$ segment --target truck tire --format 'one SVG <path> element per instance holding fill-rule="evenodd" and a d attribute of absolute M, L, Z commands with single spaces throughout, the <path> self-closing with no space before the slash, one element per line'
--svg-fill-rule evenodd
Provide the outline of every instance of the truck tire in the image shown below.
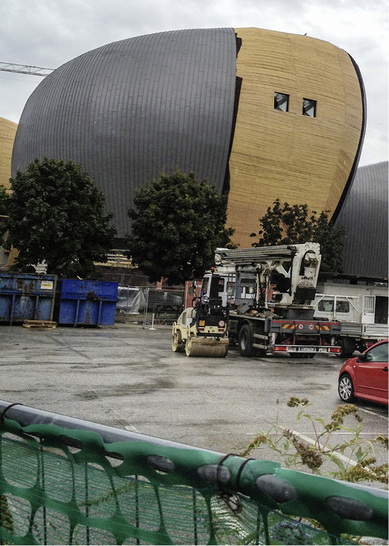
<path fill-rule="evenodd" d="M 340 342 L 341 350 L 340 356 L 343 357 L 347 358 L 351 357 L 356 348 L 356 346 L 354 340 L 349 338 L 342 338 Z"/>
<path fill-rule="evenodd" d="M 240 354 L 247 357 L 256 356 L 257 350 L 254 348 L 252 346 L 253 339 L 251 326 L 245 323 L 239 331 L 238 338 L 238 345 Z"/>

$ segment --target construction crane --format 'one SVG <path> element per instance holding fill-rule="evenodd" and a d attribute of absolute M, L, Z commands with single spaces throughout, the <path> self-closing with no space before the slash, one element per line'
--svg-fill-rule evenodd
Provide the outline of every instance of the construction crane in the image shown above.
<path fill-rule="evenodd" d="M 0 62 L 0 71 L 4 71 L 8 72 L 24 74 L 45 77 L 55 70 L 50 68 L 45 68 L 34 66 L 17 64 L 13 63 Z"/>

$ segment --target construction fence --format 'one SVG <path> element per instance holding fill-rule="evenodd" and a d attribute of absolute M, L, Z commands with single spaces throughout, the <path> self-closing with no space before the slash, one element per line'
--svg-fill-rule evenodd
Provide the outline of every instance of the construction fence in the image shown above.
<path fill-rule="evenodd" d="M 351 484 L 283 468 L 279 463 L 243 458 L 233 454 L 222 454 L 166 441 L 26 407 L 22 405 L 0 401 L 0 544 L 352 544 L 351 535 L 388 539 L 388 492 L 383 490 Z"/>
<path fill-rule="evenodd" d="M 148 325 L 153 322 L 160 323 L 170 323 L 176 320 L 183 308 L 184 300 L 184 290 L 177 288 L 163 288 L 119 286 L 116 307 L 116 321 L 120 321 L 120 318 Z"/>

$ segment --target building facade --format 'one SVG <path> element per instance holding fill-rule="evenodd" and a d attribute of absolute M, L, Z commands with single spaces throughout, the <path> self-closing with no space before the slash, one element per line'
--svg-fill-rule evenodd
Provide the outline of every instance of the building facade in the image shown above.
<path fill-rule="evenodd" d="M 0 117 L 0 185 L 4 187 L 8 190 L 10 189 L 10 184 L 9 180 L 11 176 L 11 158 L 13 146 L 17 128 L 17 124 L 6 119 Z"/>
<path fill-rule="evenodd" d="M 344 228 L 345 234 L 345 241 L 343 259 L 343 266 L 344 274 L 351 277 L 362 277 L 388 280 L 388 243 L 389 239 L 388 226 L 388 162 L 384 161 L 376 164 L 359 167 L 351 189 L 336 220 L 335 226 Z"/>
<path fill-rule="evenodd" d="M 33 159 L 44 157 L 70 159 L 80 164 L 106 196 L 107 211 L 113 212 L 119 237 L 124 237 L 130 228 L 127 210 L 132 204 L 136 190 L 163 173 L 178 168 L 185 172 L 193 170 L 200 179 L 207 179 L 219 193 L 228 193 L 228 225 L 235 229 L 234 242 L 243 247 L 251 244 L 250 233 L 258 230 L 258 220 L 277 197 L 290 203 L 307 203 L 312 210 L 327 210 L 336 217 L 349 190 L 357 167 L 365 129 L 365 97 L 362 79 L 355 62 L 346 52 L 329 43 L 314 38 L 253 28 L 245 29 L 224 28 L 172 31 L 122 40 L 86 53 L 60 67 L 42 81 L 26 103 L 16 135 L 12 161 L 12 174 L 24 169 Z"/>

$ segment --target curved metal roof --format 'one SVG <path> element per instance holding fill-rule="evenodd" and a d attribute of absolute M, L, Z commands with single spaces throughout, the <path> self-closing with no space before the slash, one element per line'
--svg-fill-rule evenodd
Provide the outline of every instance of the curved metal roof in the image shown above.
<path fill-rule="evenodd" d="M 132 203 L 136 190 L 155 178 L 163 171 L 169 173 L 177 168 L 186 172 L 193 170 L 200 179 L 206 178 L 222 194 L 227 169 L 233 121 L 236 67 L 236 43 L 234 29 L 228 28 L 173 31 L 137 37 L 109 44 L 84 54 L 62 66 L 46 77 L 30 97 L 22 114 L 14 145 L 12 164 L 12 177 L 19 170 L 23 170 L 36 158 L 44 157 L 70 159 L 80 164 L 106 196 L 106 208 L 115 215 L 114 222 L 118 230 L 118 236 L 123 237 L 129 229 L 127 210 Z"/>
<path fill-rule="evenodd" d="M 344 226 L 345 230 L 344 260 L 343 264 L 344 274 L 355 276 L 363 276 L 382 279 L 388 279 L 388 162 L 381 162 L 376 164 L 359 167 L 355 179 L 335 224 L 336 227 Z"/>

